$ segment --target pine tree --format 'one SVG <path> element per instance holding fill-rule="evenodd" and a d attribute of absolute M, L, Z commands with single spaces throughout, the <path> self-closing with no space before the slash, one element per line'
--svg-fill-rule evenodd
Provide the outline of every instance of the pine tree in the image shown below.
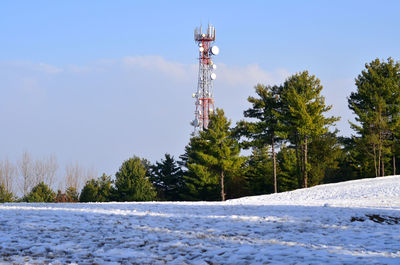
<path fill-rule="evenodd" d="M 156 199 L 156 193 L 148 177 L 148 173 L 144 164 L 140 158 L 135 156 L 135 157 L 129 159 L 124 162 L 116 174 L 115 186 L 116 188 L 116 199 L 119 201 L 150 201 Z"/>
<path fill-rule="evenodd" d="M 98 187 L 97 183 L 95 179 L 92 179 L 87 181 L 82 189 L 79 199 L 80 202 L 97 202 L 98 200 Z"/>
<path fill-rule="evenodd" d="M 310 164 L 308 160 L 308 146 L 313 137 L 321 135 L 328 131 L 328 127 L 340 118 L 332 117 L 326 118 L 323 114 L 331 109 L 331 106 L 326 106 L 324 97 L 320 95 L 322 88 L 320 80 L 313 75 L 309 75 L 308 71 L 306 71 L 290 76 L 285 82 L 280 93 L 282 105 L 282 110 L 280 114 L 279 120 L 285 130 L 290 142 L 295 146 L 298 168 L 301 173 L 301 178 L 303 187 L 308 187 L 308 176 L 310 169 Z"/>
<path fill-rule="evenodd" d="M 187 169 L 183 173 L 185 186 L 184 191 L 182 195 L 185 200 L 218 200 L 218 182 L 215 182 L 215 179 L 210 176 L 210 172 L 201 166 L 197 167 L 196 165 L 204 163 L 199 156 L 199 150 L 205 150 L 206 146 L 205 141 L 198 135 L 191 138 L 188 144 L 185 148 L 185 153 L 180 156 L 181 161 L 178 163 L 183 167 Z"/>
<path fill-rule="evenodd" d="M 10 202 L 14 201 L 14 197 L 12 193 L 10 192 L 8 192 L 3 183 L 0 183 L 0 203 Z"/>
<path fill-rule="evenodd" d="M 24 198 L 24 201 L 29 202 L 54 202 L 56 196 L 55 192 L 50 189 L 43 181 L 32 188 L 31 192 Z"/>
<path fill-rule="evenodd" d="M 318 185 L 326 182 L 326 177 L 330 171 L 334 171 L 338 169 L 339 162 L 342 152 L 340 144 L 336 135 L 337 131 L 333 132 L 327 132 L 321 135 L 315 136 L 312 139 L 309 145 L 309 161 L 310 165 L 309 178 L 309 185 Z"/>
<path fill-rule="evenodd" d="M 174 157 L 169 154 L 165 154 L 165 159 L 162 159 L 161 162 L 156 162 L 156 164 L 151 167 L 151 175 L 150 179 L 156 189 L 158 194 L 158 198 L 169 201 L 176 201 L 181 199 L 182 190 L 184 186 L 184 183 L 182 170 L 174 159 Z"/>
<path fill-rule="evenodd" d="M 111 200 L 113 193 L 113 187 L 112 185 L 113 181 L 111 180 L 111 176 L 108 175 L 104 173 L 102 175 L 97 181 L 99 189 L 98 190 L 98 197 L 97 201 L 100 202 L 106 202 Z"/>
<path fill-rule="evenodd" d="M 277 159 L 279 167 L 278 178 L 279 176 L 279 190 L 282 192 L 286 191 L 290 191 L 302 187 L 298 183 L 297 175 L 298 171 L 297 166 L 297 161 L 296 157 L 295 150 L 284 145 L 282 145 L 277 155 Z"/>
<path fill-rule="evenodd" d="M 351 123 L 351 127 L 355 130 L 359 137 L 355 140 L 358 146 L 365 145 L 367 152 L 373 160 L 373 170 L 375 176 L 385 176 L 385 163 L 391 155 L 393 173 L 396 174 L 396 156 L 398 152 L 398 140 L 400 124 L 400 64 L 390 58 L 385 62 L 381 62 L 378 58 L 370 63 L 365 65 L 366 69 L 362 71 L 355 81 L 357 88 L 357 92 L 352 92 L 348 100 L 349 107 L 356 115 L 356 123 Z"/>
<path fill-rule="evenodd" d="M 192 138 L 190 144 L 190 148 L 187 148 L 187 158 L 188 176 L 186 176 L 189 189 L 193 192 L 199 185 L 201 189 L 208 188 L 214 189 L 219 187 L 220 198 L 223 202 L 226 198 L 225 185 L 226 178 L 234 179 L 241 177 L 239 173 L 244 161 L 239 155 L 240 151 L 238 142 L 232 137 L 232 133 L 229 127 L 230 123 L 225 116 L 223 110 L 217 109 L 215 113 L 210 116 L 210 121 L 208 129 L 200 132 L 199 135 Z"/>
<path fill-rule="evenodd" d="M 249 191 L 251 195 L 259 195 L 271 193 L 275 191 L 273 175 L 273 167 L 272 162 L 269 155 L 269 148 L 265 147 L 257 148 L 259 147 L 254 147 L 251 154 L 248 159 L 246 163 L 247 168 L 246 173 L 246 178 L 249 187 Z"/>
<path fill-rule="evenodd" d="M 92 179 L 87 181 L 81 192 L 79 199 L 80 202 L 106 202 L 112 200 L 113 190 L 111 177 L 103 173 L 103 174 L 100 178 L 96 179 Z"/>
<path fill-rule="evenodd" d="M 239 135 L 248 139 L 243 142 L 244 147 L 249 147 L 261 149 L 270 146 L 272 155 L 273 173 L 274 192 L 278 192 L 277 185 L 277 168 L 275 146 L 282 140 L 278 136 L 277 132 L 279 131 L 278 113 L 280 112 L 281 104 L 279 93 L 281 89 L 277 86 L 266 86 L 259 84 L 254 88 L 258 97 L 249 97 L 248 100 L 253 106 L 244 112 L 244 117 L 256 119 L 254 122 L 244 121 L 240 121 L 237 125 L 236 131 Z"/>

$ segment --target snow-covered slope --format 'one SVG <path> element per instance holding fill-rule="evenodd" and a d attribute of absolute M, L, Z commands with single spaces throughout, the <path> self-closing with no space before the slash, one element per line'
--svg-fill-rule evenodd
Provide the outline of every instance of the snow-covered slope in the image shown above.
<path fill-rule="evenodd" d="M 400 207 L 400 176 L 387 176 L 387 177 L 364 179 L 331 184 L 320 185 L 305 189 L 301 189 L 289 192 L 267 195 L 248 197 L 238 199 L 229 201 L 234 204 L 240 203 L 243 204 L 268 205 L 305 205 L 314 206 L 323 205 L 327 206 L 366 207 Z"/>
<path fill-rule="evenodd" d="M 325 185 L 279 194 L 243 198 L 224 202 L 182 202 L 63 204 L 0 204 L 0 264 L 188 264 L 400 264 L 400 176 L 376 178 Z"/>

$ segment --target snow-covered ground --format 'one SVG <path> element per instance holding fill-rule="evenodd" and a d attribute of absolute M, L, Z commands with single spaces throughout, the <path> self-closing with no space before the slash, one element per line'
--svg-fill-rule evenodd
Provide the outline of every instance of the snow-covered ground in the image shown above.
<path fill-rule="evenodd" d="M 223 264 L 400 264 L 400 175 L 375 179 L 369 179 L 325 185 L 279 194 L 243 198 L 225 202 L 129 203 L 75 204 L 0 204 L 0 264 Z"/>

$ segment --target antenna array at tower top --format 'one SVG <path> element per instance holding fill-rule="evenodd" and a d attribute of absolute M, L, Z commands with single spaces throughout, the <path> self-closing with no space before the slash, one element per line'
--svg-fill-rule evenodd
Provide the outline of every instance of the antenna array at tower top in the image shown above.
<path fill-rule="evenodd" d="M 215 29 L 212 25 L 208 25 L 207 31 L 206 32 L 202 32 L 202 26 L 195 28 L 194 33 L 194 40 L 197 41 L 215 41 Z"/>

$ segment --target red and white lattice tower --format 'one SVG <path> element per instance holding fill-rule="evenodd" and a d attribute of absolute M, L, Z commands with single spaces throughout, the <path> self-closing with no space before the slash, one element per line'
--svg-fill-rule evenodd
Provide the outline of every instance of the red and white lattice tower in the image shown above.
<path fill-rule="evenodd" d="M 210 115 L 214 110 L 214 100 L 212 92 L 212 81 L 216 79 L 216 74 L 212 71 L 216 69 L 216 66 L 213 62 L 211 57 L 219 54 L 219 48 L 213 44 L 215 40 L 215 28 L 209 24 L 206 32 L 202 32 L 202 27 L 196 28 L 194 32 L 194 39 L 199 48 L 199 63 L 198 84 L 196 93 L 192 95 L 195 100 L 195 118 L 191 123 L 194 127 L 194 132 L 195 134 L 202 130 L 207 129 Z"/>

